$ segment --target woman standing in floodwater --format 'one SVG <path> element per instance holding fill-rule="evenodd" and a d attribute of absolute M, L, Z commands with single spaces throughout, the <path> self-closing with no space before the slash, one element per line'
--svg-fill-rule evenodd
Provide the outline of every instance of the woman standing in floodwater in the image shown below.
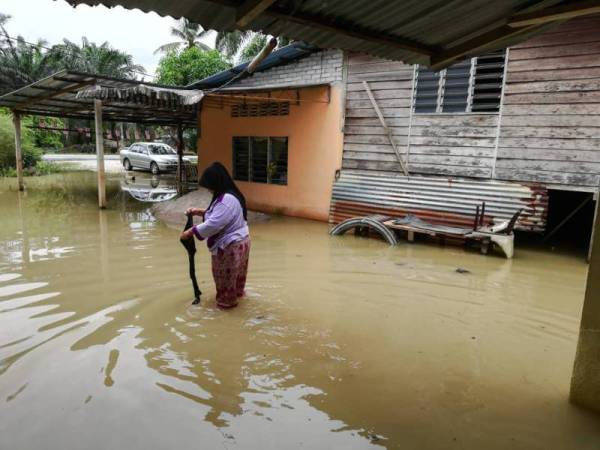
<path fill-rule="evenodd" d="M 181 234 L 181 239 L 189 239 L 194 235 L 201 240 L 207 239 L 207 244 L 212 256 L 212 270 L 217 292 L 216 300 L 218 308 L 227 309 L 237 306 L 239 298 L 244 295 L 248 266 L 250 247 L 249 229 L 247 223 L 247 211 L 245 198 L 234 182 L 227 170 L 222 164 L 215 162 L 203 172 L 199 184 L 212 192 L 213 196 L 209 207 L 205 210 L 197 208 L 189 208 L 185 213 L 204 217 L 204 222 L 185 231 Z"/>

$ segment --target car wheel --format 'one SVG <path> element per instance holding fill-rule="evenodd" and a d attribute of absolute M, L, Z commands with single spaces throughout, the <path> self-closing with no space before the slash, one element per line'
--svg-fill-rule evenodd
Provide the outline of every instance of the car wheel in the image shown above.
<path fill-rule="evenodd" d="M 152 162 L 150 168 L 153 175 L 158 175 L 160 172 L 159 168 L 156 162 Z"/>
<path fill-rule="evenodd" d="M 124 159 L 123 164 L 124 168 L 126 171 L 130 171 L 132 170 L 132 166 L 129 160 L 128 159 Z"/>

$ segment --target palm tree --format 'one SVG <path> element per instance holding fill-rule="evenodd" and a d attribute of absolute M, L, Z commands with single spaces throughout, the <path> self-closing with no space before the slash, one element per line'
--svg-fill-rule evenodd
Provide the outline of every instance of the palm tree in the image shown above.
<path fill-rule="evenodd" d="M 0 25 L 4 26 L 3 25 L 11 18 L 11 16 L 6 14 L 0 13 Z"/>
<path fill-rule="evenodd" d="M 23 37 L 19 36 L 15 39 L 11 38 L 4 26 L 10 16 L 0 14 L 0 92 L 9 92 L 31 83 L 51 74 L 53 71 L 53 65 L 48 55 L 45 51 L 46 42 L 42 40 L 38 40 L 36 44 L 31 44 L 25 41 Z"/>
<path fill-rule="evenodd" d="M 243 46 L 243 44 L 254 34 L 250 31 L 246 31 L 236 30 L 231 32 L 221 31 L 217 33 L 216 42 L 215 41 L 216 49 L 218 50 L 229 60 L 233 60 Z"/>
<path fill-rule="evenodd" d="M 156 49 L 154 53 L 166 53 L 178 50 L 183 44 L 187 48 L 196 47 L 207 51 L 212 50 L 209 46 L 201 42 L 200 39 L 207 36 L 210 31 L 204 30 L 201 25 L 191 22 L 185 18 L 181 18 L 175 26 L 171 27 L 171 34 L 179 39 L 178 41 L 165 44 Z"/>
<path fill-rule="evenodd" d="M 226 58 L 237 63 L 241 63 L 249 61 L 258 54 L 267 42 L 269 36 L 263 34 L 250 31 L 241 31 L 238 30 L 230 32 L 218 32 L 216 39 L 216 47 L 220 52 L 224 54 Z M 280 36 L 278 39 L 277 49 L 285 46 L 292 42 L 290 39 Z"/>
<path fill-rule="evenodd" d="M 68 69 L 83 72 L 122 78 L 135 78 L 137 74 L 144 71 L 143 66 L 135 64 L 131 55 L 113 48 L 106 41 L 100 45 L 94 43 L 90 43 L 88 39 L 83 37 L 81 46 L 65 38 L 62 44 L 58 44 L 53 46 L 48 53 L 48 55 L 57 70 L 62 69 Z"/>

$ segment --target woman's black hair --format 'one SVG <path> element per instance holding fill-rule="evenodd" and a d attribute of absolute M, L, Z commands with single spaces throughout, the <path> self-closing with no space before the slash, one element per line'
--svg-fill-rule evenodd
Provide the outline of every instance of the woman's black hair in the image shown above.
<path fill-rule="evenodd" d="M 228 193 L 236 197 L 240 203 L 243 210 L 244 219 L 247 220 L 247 214 L 246 201 L 244 196 L 238 188 L 226 168 L 220 162 L 215 162 L 205 169 L 199 181 L 199 185 L 214 192 L 209 208 L 212 206 L 221 195 Z"/>

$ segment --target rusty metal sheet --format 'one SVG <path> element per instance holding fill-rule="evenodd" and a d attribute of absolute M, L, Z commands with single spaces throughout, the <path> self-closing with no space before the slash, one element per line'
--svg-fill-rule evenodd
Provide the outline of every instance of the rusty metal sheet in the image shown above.
<path fill-rule="evenodd" d="M 548 201 L 548 189 L 540 185 L 490 180 L 481 180 L 435 176 L 413 176 L 387 175 L 366 171 L 352 171 L 344 170 L 334 184 L 330 212 L 330 224 L 336 224 L 348 218 L 374 214 L 382 214 L 396 217 L 411 214 L 433 223 L 459 227 L 472 226 L 477 206 L 486 203 L 484 223 L 488 224 L 508 220 L 519 209 L 524 210 L 516 225 L 516 229 L 535 232 L 543 232 L 546 226 Z"/>

